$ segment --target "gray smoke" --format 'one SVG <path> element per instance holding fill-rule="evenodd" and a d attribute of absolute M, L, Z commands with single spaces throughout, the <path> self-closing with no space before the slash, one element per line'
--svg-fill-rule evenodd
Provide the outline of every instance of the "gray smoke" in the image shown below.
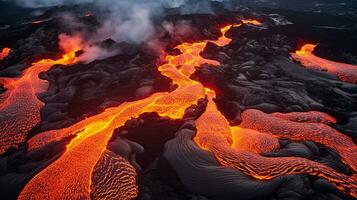
<path fill-rule="evenodd" d="M 15 0 L 15 3 L 20 6 L 25 7 L 37 8 L 44 7 L 50 7 L 57 6 L 74 4 L 89 3 L 96 1 L 94 0 Z M 9 0 L 7 1 L 12 1 L 10 0 Z"/>
<path fill-rule="evenodd" d="M 152 21 L 153 17 L 161 15 L 162 8 L 160 4 L 154 2 L 138 0 L 125 1 L 109 0 L 103 0 L 96 3 L 97 7 L 104 13 L 108 13 L 103 20 L 102 27 L 100 28 L 95 36 L 95 38 L 102 40 L 105 39 L 110 38 L 118 42 L 124 41 L 137 44 L 147 41 L 152 37 L 155 32 L 154 25 Z"/>
<path fill-rule="evenodd" d="M 92 3 L 106 15 L 101 20 L 102 25 L 97 32 L 93 35 L 93 39 L 98 41 L 110 38 L 118 42 L 125 41 L 131 43 L 138 44 L 144 42 L 149 41 L 155 33 L 155 28 L 153 22 L 153 18 L 162 15 L 162 10 L 165 8 L 178 8 L 182 14 L 203 13 L 211 13 L 213 12 L 210 6 L 210 1 L 221 2 L 228 0 L 198 0 L 200 1 L 192 0 L 15 0 L 17 5 L 25 7 L 32 7 L 36 8 L 41 7 L 56 6 L 85 3 Z"/>
<path fill-rule="evenodd" d="M 212 10 L 210 6 L 210 1 L 217 1 L 221 2 L 227 0 L 201 0 L 197 1 L 189 0 L 15 0 L 16 4 L 25 7 L 30 7 L 37 8 L 41 7 L 58 6 L 85 3 L 92 3 L 101 12 L 100 17 L 101 27 L 95 32 L 90 34 L 91 36 L 88 41 L 87 52 L 85 55 L 99 55 L 98 52 L 100 52 L 100 58 L 105 58 L 113 55 L 113 52 L 108 53 L 104 50 L 94 44 L 109 38 L 114 40 L 117 42 L 128 42 L 134 44 L 140 44 L 144 42 L 157 49 L 154 44 L 159 44 L 155 42 L 156 29 L 153 22 L 154 18 L 162 16 L 164 8 L 177 8 L 182 14 L 203 13 L 212 13 Z M 173 34 L 182 34 L 189 29 L 187 23 L 179 24 L 180 27 L 176 28 L 171 24 L 167 23 L 163 25 L 163 29 Z M 67 26 L 79 26 L 72 20 L 64 20 L 68 23 Z M 88 59 L 83 59 L 88 62 L 99 58 L 95 56 L 94 57 L 88 56 Z"/>

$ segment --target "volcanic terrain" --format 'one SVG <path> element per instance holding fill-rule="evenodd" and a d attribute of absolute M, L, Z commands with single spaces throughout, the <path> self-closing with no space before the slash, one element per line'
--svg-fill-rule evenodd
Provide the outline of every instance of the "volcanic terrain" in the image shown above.
<path fill-rule="evenodd" d="M 335 1 L 316 3 L 305 10 L 301 2 L 259 1 L 142 1 L 108 1 L 79 1 L 69 5 L 67 1 L 29 1 L 25 3 L 0 1 L 3 11 L 0 25 L 0 199 L 107 199 L 178 200 L 267 199 L 272 200 L 295 199 L 300 200 L 357 199 L 357 16 L 354 4 Z"/>

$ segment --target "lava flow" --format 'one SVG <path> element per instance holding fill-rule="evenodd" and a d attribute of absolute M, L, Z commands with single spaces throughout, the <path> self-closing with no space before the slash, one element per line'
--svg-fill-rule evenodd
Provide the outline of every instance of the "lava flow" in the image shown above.
<path fill-rule="evenodd" d="M 355 65 L 341 63 L 332 61 L 318 57 L 312 53 L 317 45 L 311 44 L 306 44 L 299 50 L 292 54 L 293 59 L 301 63 L 305 67 L 310 69 L 314 69 L 323 70 L 335 75 L 340 79 L 343 81 L 351 83 L 357 83 L 357 66 Z"/>
<path fill-rule="evenodd" d="M 170 55 L 165 56 L 166 63 L 157 67 L 161 74 L 171 79 L 178 87 L 170 93 L 155 93 L 150 97 L 137 101 L 124 103 L 116 107 L 108 108 L 101 113 L 87 118 L 67 128 L 45 132 L 37 135 L 28 141 L 30 150 L 38 148 L 52 141 L 57 141 L 70 135 L 76 135 L 67 146 L 65 152 L 55 161 L 31 179 L 20 194 L 19 199 L 87 199 L 91 198 L 124 199 L 131 199 L 137 197 L 136 173 L 127 160 L 107 150 L 106 146 L 116 128 L 124 125 L 126 121 L 148 112 L 154 112 L 163 117 L 168 117 L 172 119 L 181 119 L 186 109 L 192 105 L 196 105 L 199 100 L 208 96 L 209 101 L 205 112 L 196 122 L 197 134 L 194 140 L 202 148 L 213 152 L 220 163 L 224 166 L 237 169 L 250 176 L 262 180 L 267 180 L 283 175 L 304 173 L 321 177 L 331 181 L 340 189 L 356 197 L 356 175 L 348 176 L 337 172 L 333 169 L 319 163 L 302 158 L 289 157 L 283 158 L 273 158 L 261 156 L 260 153 L 272 151 L 280 147 L 278 139 L 280 132 L 291 133 L 280 136 L 298 138 L 298 127 L 286 123 L 277 128 L 273 126 L 275 122 L 260 121 L 259 115 L 257 119 L 244 118 L 242 124 L 248 127 L 231 127 L 225 118 L 217 109 L 213 101 L 215 95 L 214 91 L 207 89 L 200 83 L 191 79 L 190 76 L 195 72 L 195 68 L 205 63 L 217 66 L 219 62 L 203 58 L 199 55 L 204 49 L 208 41 L 194 43 L 184 43 L 176 47 L 182 52 L 176 56 Z M 304 128 L 306 122 L 315 124 L 318 126 L 322 123 L 333 123 L 335 119 L 322 113 L 313 112 L 311 118 L 305 114 L 288 115 L 280 114 L 270 115 L 276 119 L 298 123 Z M 328 128 L 324 126 L 320 129 L 326 131 L 320 136 L 316 133 L 311 140 L 324 141 L 329 137 L 342 137 L 335 140 L 336 144 L 325 143 L 328 146 L 332 146 L 339 154 L 343 146 L 355 148 L 345 136 L 338 132 L 333 132 Z M 224 35 L 231 27 L 240 27 L 230 25 L 221 29 L 222 35 L 217 41 L 210 41 L 219 46 L 225 46 L 232 41 Z M 248 129 L 251 124 L 259 124 L 267 129 L 257 128 Z M 121 170 L 114 175 L 109 169 Z M 317 127 L 308 125 L 306 131 Z M 354 165 L 349 160 L 345 160 L 347 164 Z M 305 138 L 304 134 L 299 138 Z"/>
<path fill-rule="evenodd" d="M 242 21 L 242 23 L 246 24 L 250 24 L 258 26 L 262 25 L 262 23 L 260 21 L 256 20 L 245 19 L 244 21 L 244 19 L 240 21 Z"/>
<path fill-rule="evenodd" d="M 0 53 L 0 61 L 7 57 L 11 50 L 10 48 L 3 48 L 1 52 Z"/>
<path fill-rule="evenodd" d="M 297 139 L 311 140 L 324 143 L 328 146 L 341 147 L 335 150 L 342 155 L 351 156 L 349 162 L 351 168 L 356 169 L 356 163 L 352 160 L 356 157 L 357 150 L 352 139 L 332 129 L 324 126 L 316 121 L 325 121 L 325 115 L 321 113 L 316 113 L 313 117 L 309 118 L 303 113 L 302 118 L 310 122 L 304 123 L 292 122 L 288 120 L 278 120 L 273 116 L 263 116 L 255 115 L 252 117 L 242 117 L 243 123 L 238 127 L 231 127 L 225 118 L 218 110 L 213 100 L 216 94 L 212 91 L 208 93 L 208 104 L 205 113 L 196 121 L 197 133 L 194 139 L 200 147 L 214 153 L 218 161 L 224 166 L 231 168 L 237 169 L 250 176 L 260 180 L 269 180 L 279 176 L 293 174 L 308 174 L 326 179 L 335 184 L 337 188 L 357 198 L 357 173 L 350 176 L 336 172 L 335 170 L 320 163 L 303 158 L 295 157 L 266 157 L 259 155 L 262 153 L 272 152 L 280 147 L 278 137 Z M 296 114 L 292 119 L 300 118 L 300 114 Z M 244 112 L 256 112 L 253 110 L 248 110 Z M 314 133 L 314 136 L 309 135 Z"/>
<path fill-rule="evenodd" d="M 133 102 L 124 103 L 117 107 L 108 108 L 103 112 L 99 114 L 88 118 L 67 128 L 42 133 L 30 139 L 29 144 L 30 149 L 36 148 L 55 140 L 59 140 L 69 135 L 76 134 L 76 136 L 67 146 L 65 153 L 57 160 L 34 177 L 26 186 L 20 194 L 19 199 L 39 199 L 48 198 L 50 199 L 83 198 L 89 199 L 91 192 L 96 192 L 98 187 L 92 182 L 92 178 L 99 176 L 94 172 L 99 171 L 97 163 L 101 160 L 110 158 L 103 158 L 103 156 L 108 156 L 106 149 L 107 144 L 114 130 L 119 127 L 132 118 L 137 118 L 140 114 L 148 112 L 155 112 L 161 116 L 165 116 L 174 119 L 181 119 L 186 109 L 192 105 L 197 104 L 198 100 L 205 97 L 205 89 L 202 84 L 190 79 L 189 76 L 195 72 L 195 68 L 205 63 L 209 63 L 213 65 L 220 65 L 217 61 L 210 60 L 202 58 L 199 54 L 203 51 L 208 41 L 194 43 L 184 43 L 176 47 L 183 53 L 176 56 L 166 55 L 166 63 L 157 68 L 163 75 L 168 77 L 179 87 L 171 93 L 156 93 L 147 98 Z M 122 199 L 133 199 L 137 194 L 136 192 L 125 195 L 128 191 L 136 191 L 136 185 L 127 179 L 135 180 L 135 174 L 129 171 L 117 176 L 105 176 L 106 180 L 102 180 L 101 184 L 102 190 L 106 191 L 107 198 L 126 197 Z M 223 35 L 216 41 L 211 41 L 219 45 L 225 45 L 230 43 L 231 39 L 225 37 L 225 32 L 229 30 L 232 26 L 230 25 L 221 29 Z M 119 181 L 112 179 L 121 179 L 125 180 L 126 184 L 122 183 L 123 187 L 120 194 L 115 194 L 111 193 L 112 184 Z M 124 159 L 119 159 L 111 158 L 116 162 L 115 166 L 125 165 Z M 102 196 L 97 194 L 92 194 L 93 197 Z"/>
<path fill-rule="evenodd" d="M 1 113 L 0 128 L 1 133 L 0 138 L 0 154 L 2 153 L 11 147 L 17 147 L 18 144 L 24 141 L 28 133 L 40 120 L 40 110 L 44 104 L 35 96 L 39 93 L 44 92 L 47 88 L 47 82 L 38 77 L 40 73 L 49 70 L 50 67 L 56 64 L 60 64 L 67 65 L 75 63 L 77 59 L 75 55 L 76 51 L 80 50 L 80 42 L 79 38 L 71 38 L 65 35 L 60 35 L 60 46 L 64 52 L 63 57 L 57 60 L 48 59 L 44 59 L 34 63 L 24 71 L 22 75 L 16 78 L 2 78 L 1 80 L 7 91 L 0 96 L 0 111 Z"/>

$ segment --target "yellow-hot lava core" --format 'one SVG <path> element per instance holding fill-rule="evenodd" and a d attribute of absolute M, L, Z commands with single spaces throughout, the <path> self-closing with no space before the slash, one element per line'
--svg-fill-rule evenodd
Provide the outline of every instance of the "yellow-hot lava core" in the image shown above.
<path fill-rule="evenodd" d="M 334 122 L 333 118 L 321 113 L 309 113 L 316 117 L 310 117 L 305 114 L 288 115 L 278 114 L 266 116 L 262 113 L 258 113 L 255 120 L 250 118 L 257 112 L 248 110 L 243 117 L 243 123 L 238 127 L 231 127 L 225 118 L 218 110 L 213 100 L 216 95 L 214 91 L 205 87 L 200 83 L 189 78 L 201 64 L 207 63 L 218 66 L 220 62 L 203 58 L 200 54 L 206 46 L 207 42 L 212 42 L 219 46 L 225 46 L 232 41 L 224 35 L 228 30 L 241 25 L 229 25 L 221 29 L 222 35 L 218 40 L 192 43 L 184 43 L 177 46 L 182 54 L 176 55 L 166 55 L 164 64 L 157 67 L 160 73 L 169 78 L 178 86 L 175 90 L 169 93 L 156 93 L 145 99 L 124 103 L 116 107 L 108 108 L 101 113 L 85 119 L 64 129 L 49 131 L 39 134 L 29 140 L 29 149 L 38 148 L 52 141 L 59 140 L 70 135 L 76 136 L 69 144 L 61 157 L 39 173 L 27 184 L 20 194 L 19 199 L 85 199 L 102 197 L 120 199 L 131 199 L 136 197 L 138 192 L 135 183 L 136 174 L 133 168 L 129 167 L 114 176 L 108 176 L 109 170 L 105 170 L 103 166 L 113 167 L 128 166 L 129 162 L 115 154 L 113 154 L 106 149 L 107 144 L 114 130 L 132 118 L 136 118 L 143 113 L 155 112 L 159 115 L 175 119 L 181 119 L 186 109 L 192 105 L 197 104 L 198 100 L 207 96 L 208 104 L 205 112 L 196 122 L 197 134 L 194 140 L 201 148 L 213 152 L 220 163 L 224 166 L 239 170 L 248 175 L 260 180 L 267 180 L 281 175 L 305 173 L 325 178 L 347 193 L 356 196 L 355 175 L 349 176 L 341 174 L 322 164 L 302 158 L 274 158 L 264 157 L 259 154 L 279 148 L 278 135 L 285 133 L 282 137 L 289 136 L 295 139 L 309 137 L 314 141 L 323 143 L 327 137 L 343 135 L 331 128 L 326 127 L 320 124 Z M 354 148 L 346 137 L 341 137 L 334 145 L 332 140 L 324 144 L 343 154 L 343 145 Z M 311 136 L 299 135 L 297 130 L 316 130 L 318 126 L 323 133 L 321 137 L 316 134 Z M 353 161 L 347 159 L 343 160 L 354 169 L 356 165 Z M 282 124 L 277 127 L 271 127 L 272 119 Z M 260 23 L 248 20 L 242 23 L 260 25 Z M 300 119 L 306 120 L 305 122 L 293 122 Z M 304 129 L 299 128 L 306 126 L 306 122 L 310 124 Z M 113 183 L 121 186 L 113 188 Z M 98 177 L 103 172 L 106 176 Z M 275 132 L 281 129 L 283 133 Z M 347 151 L 346 156 L 352 153 Z M 115 190 L 115 194 L 110 191 Z"/>

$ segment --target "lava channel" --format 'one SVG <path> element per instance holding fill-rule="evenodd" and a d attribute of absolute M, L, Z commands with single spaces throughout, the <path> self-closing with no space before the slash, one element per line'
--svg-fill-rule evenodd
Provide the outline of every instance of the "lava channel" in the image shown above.
<path fill-rule="evenodd" d="M 261 180 L 268 180 L 282 175 L 293 174 L 308 174 L 324 178 L 335 184 L 337 188 L 356 197 L 356 175 L 348 176 L 337 172 L 333 169 L 319 163 L 302 158 L 291 157 L 279 158 L 273 158 L 261 156 L 261 152 L 269 152 L 279 147 L 279 133 L 273 131 L 241 127 L 231 127 L 225 118 L 217 109 L 212 99 L 215 97 L 215 92 L 206 88 L 200 83 L 191 79 L 190 76 L 195 72 L 195 68 L 205 63 L 217 66 L 221 63 L 217 61 L 205 59 L 200 56 L 208 41 L 193 43 L 184 43 L 176 47 L 182 52 L 176 56 L 169 55 L 165 57 L 166 63 L 157 67 L 161 74 L 171 79 L 178 87 L 171 93 L 155 93 L 150 97 L 137 101 L 124 103 L 116 107 L 108 108 L 101 113 L 85 119 L 67 128 L 40 133 L 29 140 L 29 149 L 36 149 L 50 142 L 59 140 L 70 135 L 75 135 L 74 139 L 69 143 L 61 157 L 33 177 L 23 189 L 18 199 L 84 199 L 105 197 L 107 199 L 131 199 L 137 196 L 136 174 L 128 162 L 121 157 L 110 152 L 106 147 L 115 129 L 123 125 L 127 121 L 147 112 L 154 112 L 163 117 L 168 117 L 172 119 L 181 119 L 186 109 L 192 105 L 196 105 L 198 100 L 208 95 L 209 102 L 205 113 L 196 121 L 197 135 L 194 139 L 200 147 L 214 153 L 220 163 L 224 166 L 237 169 L 254 178 Z M 300 123 L 303 128 L 305 123 L 333 123 L 334 119 L 322 113 L 316 113 L 313 118 L 305 115 L 282 115 L 271 116 L 282 120 Z M 226 31 L 235 26 L 230 25 L 221 29 L 222 35 L 217 41 L 209 41 L 221 46 L 228 45 L 232 41 L 224 35 Z M 343 139 L 331 142 L 338 142 L 342 143 L 328 146 L 336 147 L 338 153 L 337 146 L 344 145 L 349 146 L 349 140 Z M 105 168 L 113 169 L 117 167 L 124 167 L 119 174 L 111 175 L 111 171 Z M 270 127 L 271 125 L 258 117 L 254 122 Z M 327 137 L 332 137 L 328 131 L 315 140 L 321 141 Z M 282 124 L 284 132 L 295 126 Z M 284 135 L 282 137 L 296 136 L 293 130 L 288 136 Z M 248 119 L 243 119 L 243 123 L 248 127 L 250 123 L 246 122 Z M 342 136 L 341 132 L 332 132 L 338 136 Z"/>
<path fill-rule="evenodd" d="M 77 61 L 75 54 L 76 51 L 80 50 L 81 39 L 64 35 L 59 36 L 61 49 L 65 52 L 61 58 L 57 60 L 47 59 L 43 59 L 34 63 L 25 70 L 20 77 L 14 78 L 2 78 L 0 79 L 3 85 L 7 90 L 6 92 L 0 95 L 0 133 L 1 131 L 0 140 L 0 154 L 2 153 L 11 147 L 17 147 L 18 144 L 24 141 L 28 133 L 40 120 L 40 110 L 43 106 L 43 102 L 38 99 L 36 95 L 47 90 L 47 81 L 39 79 L 39 74 L 48 70 L 52 66 L 56 64 L 70 65 Z"/>
<path fill-rule="evenodd" d="M 107 144 L 115 129 L 124 125 L 126 121 L 148 112 L 155 112 L 163 117 L 168 117 L 172 119 L 181 119 L 186 109 L 191 106 L 197 104 L 198 100 L 205 97 L 205 89 L 202 84 L 189 78 L 195 72 L 195 68 L 205 63 L 216 65 L 220 65 L 217 61 L 205 59 L 200 56 L 208 41 L 193 43 L 184 43 L 176 47 L 182 54 L 176 56 L 166 55 L 164 64 L 157 67 L 161 74 L 169 78 L 179 87 L 171 93 L 156 93 L 149 97 L 138 101 L 124 103 L 116 107 L 108 108 L 103 112 L 99 114 L 88 118 L 67 128 L 45 132 L 35 136 L 29 140 L 29 149 L 37 148 L 52 141 L 59 140 L 74 133 L 76 136 L 67 146 L 66 150 L 61 157 L 39 173 L 27 184 L 20 194 L 19 199 L 71 199 L 97 197 L 103 196 L 103 194 L 93 194 L 96 192 L 107 191 L 106 198 L 113 199 L 121 197 L 121 199 L 133 199 L 137 194 L 136 186 L 131 180 L 136 180 L 135 173 L 124 173 L 113 176 L 105 176 L 106 180 L 100 180 L 102 190 L 98 190 L 99 186 L 95 185 L 99 181 L 92 181 L 92 179 L 97 180 L 98 174 L 98 162 L 110 165 L 110 167 L 127 165 L 125 159 L 115 158 L 107 158 L 114 155 L 107 152 L 106 148 Z M 222 35 L 217 41 L 210 41 L 220 45 L 226 45 L 232 41 L 224 35 L 233 26 L 229 25 L 221 29 Z M 113 183 L 122 184 L 122 189 L 119 194 L 112 194 L 110 188 L 114 187 Z M 125 195 L 128 191 L 132 191 L 129 195 Z"/>
<path fill-rule="evenodd" d="M 311 44 L 305 44 L 302 48 L 294 53 L 291 54 L 293 59 L 299 62 L 305 67 L 309 69 L 314 69 L 326 71 L 329 73 L 336 75 L 339 79 L 345 82 L 353 83 L 357 83 L 357 65 L 346 64 L 332 61 L 318 57 L 312 53 L 317 45 Z"/>

